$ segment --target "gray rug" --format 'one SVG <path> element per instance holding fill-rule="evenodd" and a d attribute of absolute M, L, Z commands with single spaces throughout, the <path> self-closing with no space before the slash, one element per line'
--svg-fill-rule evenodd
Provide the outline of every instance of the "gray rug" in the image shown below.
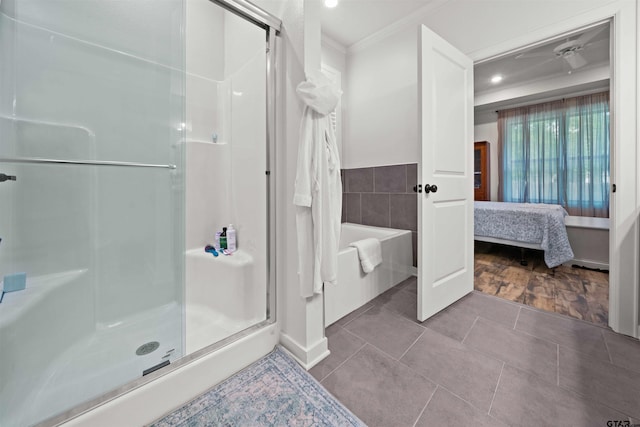
<path fill-rule="evenodd" d="M 367 426 L 341 404 L 320 384 L 280 348 L 276 347 L 274 351 L 177 410 L 152 424 L 153 427 L 181 426 L 248 426 L 252 427 L 267 426 L 331 426 Z"/>

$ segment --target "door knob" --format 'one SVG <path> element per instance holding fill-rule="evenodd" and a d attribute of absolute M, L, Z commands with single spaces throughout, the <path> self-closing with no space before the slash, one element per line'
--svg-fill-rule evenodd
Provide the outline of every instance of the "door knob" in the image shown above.
<path fill-rule="evenodd" d="M 436 193 L 438 189 L 436 185 L 433 185 L 425 184 L 424 189 L 426 194 L 431 192 Z"/>

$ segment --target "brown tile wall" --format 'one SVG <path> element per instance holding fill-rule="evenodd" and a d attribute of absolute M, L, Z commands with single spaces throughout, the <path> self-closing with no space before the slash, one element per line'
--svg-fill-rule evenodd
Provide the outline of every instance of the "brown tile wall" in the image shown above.
<path fill-rule="evenodd" d="M 413 192 L 413 187 L 417 182 L 417 164 L 407 164 L 342 170 L 343 186 L 343 197 L 342 222 L 410 230 L 412 231 L 412 236 L 414 259 L 414 266 L 417 266 L 417 193 Z"/>

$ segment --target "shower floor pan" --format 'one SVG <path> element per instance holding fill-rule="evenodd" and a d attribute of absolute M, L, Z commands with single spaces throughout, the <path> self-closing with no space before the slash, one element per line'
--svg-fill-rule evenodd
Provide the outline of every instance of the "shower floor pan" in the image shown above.
<path fill-rule="evenodd" d="M 19 375 L 4 386 L 0 396 L 0 401 L 11 402 L 0 413 L 0 425 L 31 425 L 119 387 L 126 383 L 142 376 L 143 371 L 166 360 L 173 361 L 183 356 L 182 345 L 182 308 L 174 302 L 125 319 L 110 325 L 100 325 L 94 333 L 76 342 L 61 353 L 49 353 L 47 348 L 42 348 L 41 358 L 47 363 L 39 373 L 23 373 L 27 376 L 37 376 L 26 383 L 31 385 L 30 390 L 24 390 L 24 385 Z M 185 339 L 188 353 L 198 350 L 230 336 L 254 324 L 253 322 L 234 322 L 209 308 L 200 306 L 189 306 L 186 310 L 187 333 Z M 137 355 L 136 351 L 143 345 L 158 342 L 157 349 L 147 354 Z"/>

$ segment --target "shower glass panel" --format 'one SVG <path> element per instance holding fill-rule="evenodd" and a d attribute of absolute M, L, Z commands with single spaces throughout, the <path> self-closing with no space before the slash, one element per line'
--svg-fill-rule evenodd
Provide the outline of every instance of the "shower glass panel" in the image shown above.
<path fill-rule="evenodd" d="M 267 183 L 266 97 L 267 31 L 207 0 L 194 0 L 186 3 L 186 154 L 186 352 L 192 353 L 267 319 L 268 248 L 267 235 L 268 216 Z M 220 254 L 216 257 L 203 251 L 206 245 L 214 245 L 215 233 L 232 224 L 236 228 L 237 250 L 231 255 Z"/>
<path fill-rule="evenodd" d="M 0 306 L 0 426 L 32 425 L 141 377 L 144 371 L 168 360 L 172 362 L 184 355 L 184 184 L 182 155 L 185 125 L 184 24 L 184 0 L 2 0 L 0 4 L 0 173 L 17 177 L 15 181 L 0 181 L 0 278 L 3 287 L 26 288 L 5 293 Z"/>

